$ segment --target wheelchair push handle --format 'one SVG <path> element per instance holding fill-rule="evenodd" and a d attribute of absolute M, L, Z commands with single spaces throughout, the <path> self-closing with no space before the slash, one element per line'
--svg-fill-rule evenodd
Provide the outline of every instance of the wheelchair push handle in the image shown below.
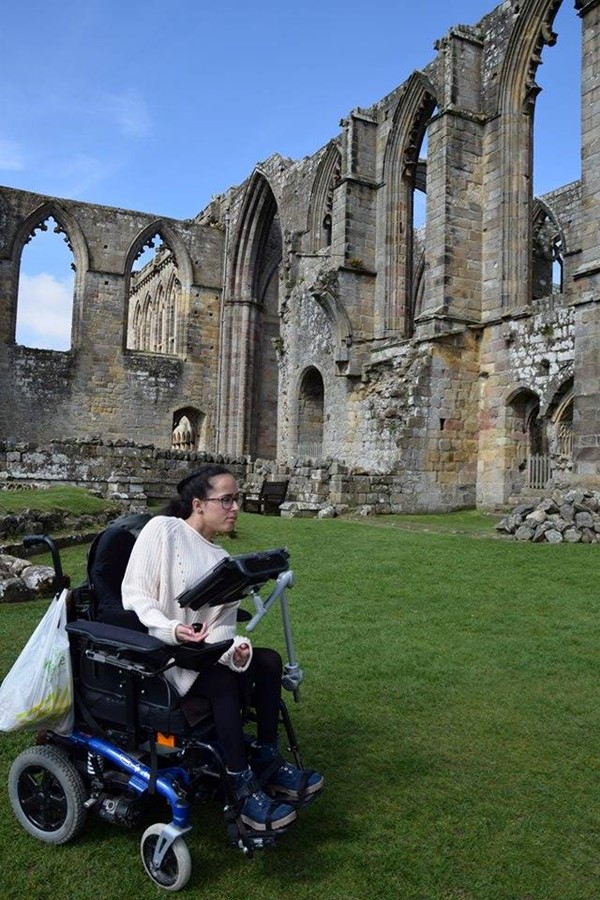
<path fill-rule="evenodd" d="M 64 588 L 69 586 L 69 579 L 64 575 L 59 551 L 55 542 L 49 535 L 23 535 L 23 544 L 26 549 L 30 549 L 36 546 L 43 544 L 47 546 L 52 556 L 53 567 L 55 574 L 55 581 L 56 589 L 59 593 Z"/>

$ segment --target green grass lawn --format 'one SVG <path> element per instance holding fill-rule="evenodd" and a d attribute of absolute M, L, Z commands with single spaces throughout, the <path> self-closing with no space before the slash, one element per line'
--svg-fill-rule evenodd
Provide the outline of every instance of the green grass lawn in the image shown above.
<path fill-rule="evenodd" d="M 547 545 L 475 539 L 450 516 L 409 531 L 395 517 L 363 520 L 287 520 L 242 515 L 237 538 L 223 541 L 232 554 L 272 546 L 287 546 L 297 581 L 289 596 L 297 653 L 306 676 L 300 705 L 290 704 L 305 761 L 323 771 L 328 784 L 319 802 L 304 811 L 276 849 L 256 854 L 250 862 L 228 844 L 218 805 L 209 802 L 197 808 L 188 841 L 195 869 L 182 897 L 264 900 L 367 900 L 595 900 L 600 894 L 600 804 L 599 605 L 595 583 L 600 551 L 594 545 Z M 35 841 L 16 825 L 8 805 L 5 777 L 13 757 L 33 739 L 21 734 L 0 736 L 0 898 L 155 898 L 161 894 L 144 875 L 138 856 L 141 829 L 131 832 L 93 820 L 74 844 L 52 849 Z M 8 669 L 47 604 L 40 602 L 0 607 L 0 675 Z M 284 647 L 276 611 L 256 631 L 253 642 Z M 66 571 L 80 578 L 86 549 L 78 548 L 62 556 Z M 144 822 L 164 821 L 166 809 L 160 804 Z M 472 529 L 474 536 L 487 531 L 485 522 Z"/>
<path fill-rule="evenodd" d="M 66 485 L 58 485 L 44 490 L 0 491 L 0 514 L 17 513 L 29 508 L 45 512 L 56 509 L 70 512 L 75 515 L 92 514 L 113 508 L 118 515 L 118 506 L 114 503 L 98 497 L 84 489 Z"/>

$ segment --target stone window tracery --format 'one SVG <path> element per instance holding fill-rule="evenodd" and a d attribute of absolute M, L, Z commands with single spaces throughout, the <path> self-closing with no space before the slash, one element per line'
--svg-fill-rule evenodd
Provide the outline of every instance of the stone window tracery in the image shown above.
<path fill-rule="evenodd" d="M 173 413 L 173 425 L 171 435 L 171 448 L 175 450 L 188 451 L 195 451 L 203 449 L 203 426 L 205 419 L 204 414 L 198 409 L 194 407 L 184 407 Z"/>
<path fill-rule="evenodd" d="M 195 449 L 195 435 L 194 430 L 188 417 L 183 415 L 172 432 L 172 445 L 173 449 L 185 451 L 190 451 Z"/>
<path fill-rule="evenodd" d="M 532 234 L 532 299 L 536 300 L 563 291 L 563 260 L 564 250 L 561 230 L 556 220 L 549 210 L 541 203 L 537 201 L 534 207 Z"/>

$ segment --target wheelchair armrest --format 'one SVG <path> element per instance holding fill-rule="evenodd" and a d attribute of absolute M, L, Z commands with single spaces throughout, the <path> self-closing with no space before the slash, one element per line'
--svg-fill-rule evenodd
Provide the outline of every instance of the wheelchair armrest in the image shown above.
<path fill-rule="evenodd" d="M 77 620 L 66 624 L 66 629 L 68 633 L 84 638 L 96 647 L 106 649 L 121 657 L 129 659 L 136 659 L 146 662 L 158 662 L 166 659 L 173 655 L 173 649 L 158 639 L 144 633 L 96 621 Z"/>
<path fill-rule="evenodd" d="M 97 649 L 107 651 L 119 659 L 136 661 L 146 664 L 163 666 L 171 659 L 180 667 L 198 671 L 216 662 L 233 643 L 232 639 L 212 644 L 207 643 L 180 645 L 168 645 L 158 639 L 147 634 L 108 624 L 94 621 L 78 620 L 67 624 L 66 628 L 69 633 L 83 638 Z"/>

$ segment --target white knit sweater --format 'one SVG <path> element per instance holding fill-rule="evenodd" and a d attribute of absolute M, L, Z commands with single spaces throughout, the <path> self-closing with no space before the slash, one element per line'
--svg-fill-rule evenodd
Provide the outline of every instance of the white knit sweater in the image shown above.
<path fill-rule="evenodd" d="M 252 652 L 243 668 L 234 665 L 233 654 L 235 647 L 243 641 L 250 644 L 249 639 L 236 636 L 236 626 L 238 601 L 213 607 L 207 605 L 197 610 L 181 607 L 174 601 L 177 596 L 194 585 L 221 560 L 229 555 L 223 548 L 206 540 L 182 519 L 164 516 L 154 516 L 142 530 L 133 548 L 122 585 L 123 608 L 134 610 L 151 635 L 168 644 L 177 645 L 175 630 L 178 624 L 189 624 L 206 621 L 209 628 L 206 643 L 214 643 L 234 638 L 234 645 L 218 660 L 235 671 L 244 671 L 250 663 Z M 165 673 L 181 696 L 186 694 L 198 676 L 196 672 L 178 667 L 173 667 Z"/>

